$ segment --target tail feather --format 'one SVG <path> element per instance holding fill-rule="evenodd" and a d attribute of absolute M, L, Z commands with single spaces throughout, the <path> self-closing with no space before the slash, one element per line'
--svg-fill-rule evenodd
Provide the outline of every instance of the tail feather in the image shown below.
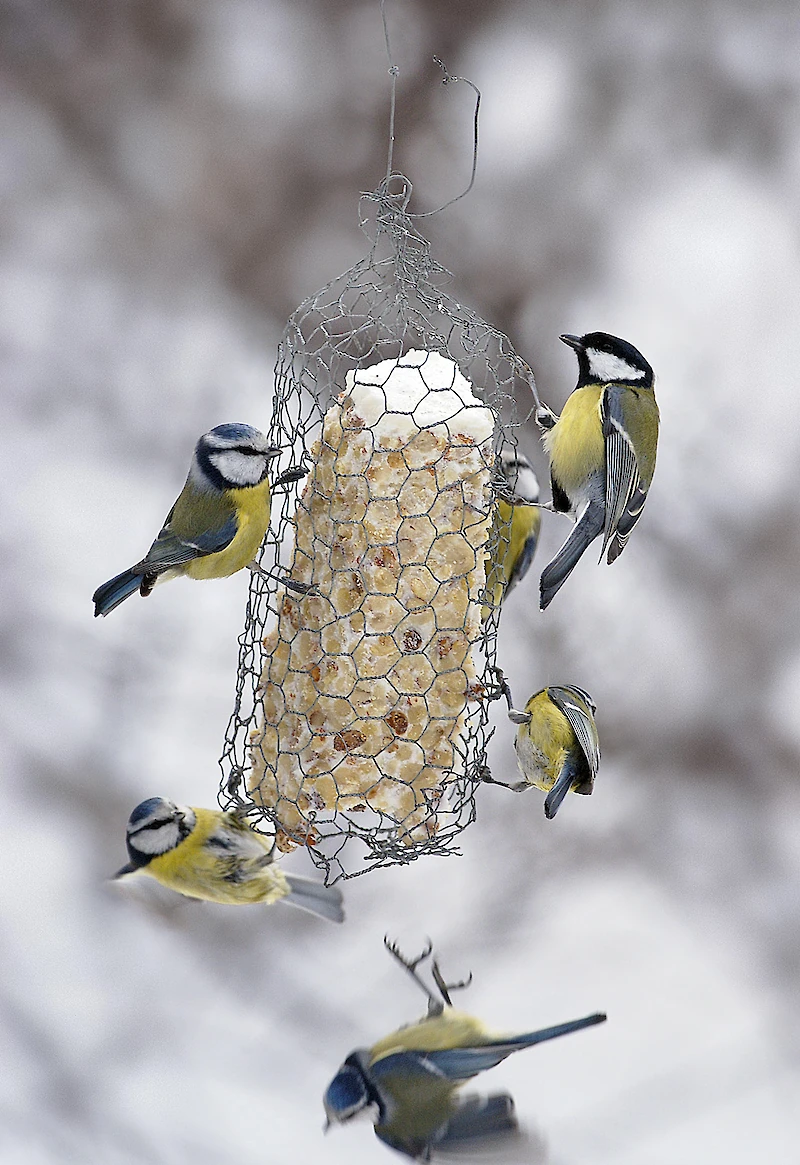
<path fill-rule="evenodd" d="M 493 1139 L 516 1132 L 518 1128 L 512 1097 L 506 1093 L 488 1095 L 471 1095 L 464 1098 L 448 1122 L 443 1135 L 436 1140 L 435 1149 L 451 1150 L 466 1147 L 465 1143 L 483 1139 Z"/>
<path fill-rule="evenodd" d="M 316 880 L 293 874 L 287 874 L 286 877 L 290 887 L 290 891 L 285 901 L 292 905 L 334 922 L 340 923 L 344 921 L 341 891 L 336 887 L 327 886 Z"/>
<path fill-rule="evenodd" d="M 585 508 L 566 541 L 549 564 L 543 570 L 540 581 L 540 609 L 545 609 L 566 580 L 590 543 L 602 533 L 605 516 L 605 507 L 603 499 L 593 499 Z"/>
<path fill-rule="evenodd" d="M 595 1013 L 580 1019 L 559 1024 L 543 1029 L 511 1038 L 507 1043 L 513 1043 L 519 1048 L 524 1048 L 584 1029 L 584 1028 L 605 1022 L 608 1017 L 603 1013 Z"/>
<path fill-rule="evenodd" d="M 139 590 L 142 582 L 142 576 L 129 569 L 111 579 L 99 587 L 95 592 L 92 598 L 95 605 L 95 617 L 109 613 L 134 593 Z"/>
<path fill-rule="evenodd" d="M 544 804 L 544 811 L 548 820 L 553 819 L 567 794 L 572 788 L 578 777 L 578 766 L 574 757 L 567 756 L 561 771 L 547 794 Z"/>

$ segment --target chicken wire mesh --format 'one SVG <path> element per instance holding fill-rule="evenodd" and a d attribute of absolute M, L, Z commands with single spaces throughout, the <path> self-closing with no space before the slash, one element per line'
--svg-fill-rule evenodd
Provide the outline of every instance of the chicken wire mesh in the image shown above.
<path fill-rule="evenodd" d="M 431 854 L 454 854 L 458 836 L 475 818 L 475 791 L 488 773 L 489 705 L 495 694 L 496 639 L 500 609 L 497 566 L 508 546 L 509 526 L 495 517 L 495 499 L 513 497 L 513 487 L 496 468 L 532 409 L 521 418 L 516 399 L 536 400 L 532 373 L 505 336 L 443 290 L 452 275 L 432 259 L 429 245 L 408 214 L 411 183 L 395 173 L 375 193 L 363 196 L 361 225 L 373 242 L 367 257 L 300 305 L 288 322 L 278 349 L 270 440 L 284 448 L 280 467 L 304 465 L 308 475 L 273 491 L 272 522 L 258 559 L 270 573 L 253 573 L 240 645 L 235 703 L 221 759 L 220 805 L 246 813 L 254 825 L 274 829 L 279 849 L 304 846 L 330 882 Z M 279 575 L 312 589 L 305 595 L 283 584 Z"/>

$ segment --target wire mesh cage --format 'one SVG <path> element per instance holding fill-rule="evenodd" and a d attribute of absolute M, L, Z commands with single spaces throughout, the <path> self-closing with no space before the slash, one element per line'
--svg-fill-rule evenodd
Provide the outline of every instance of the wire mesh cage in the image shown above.
<path fill-rule="evenodd" d="M 361 221 L 373 244 L 366 258 L 300 305 L 288 322 L 278 350 L 270 440 L 283 447 L 282 470 L 302 464 L 308 475 L 273 492 L 271 527 L 261 551 L 264 574 L 253 573 L 240 648 L 236 695 L 221 762 L 220 803 L 273 830 L 281 850 L 304 846 L 330 882 L 427 855 L 457 853 L 457 835 L 475 819 L 475 792 L 488 772 L 489 704 L 494 694 L 497 630 L 502 594 L 500 563 L 509 545 L 510 522 L 498 519 L 497 498 L 513 499 L 514 482 L 499 472 L 502 452 L 515 448 L 520 419 L 516 398 L 532 401 L 533 375 L 506 337 L 443 290 L 452 276 L 435 261 L 407 209 L 412 184 L 395 173 L 361 204 L 374 212 Z"/>

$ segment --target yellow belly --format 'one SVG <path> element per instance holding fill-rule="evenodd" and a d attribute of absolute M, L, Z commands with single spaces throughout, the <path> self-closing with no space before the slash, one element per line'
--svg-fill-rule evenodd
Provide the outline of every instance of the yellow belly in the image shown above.
<path fill-rule="evenodd" d="M 605 448 L 600 411 L 600 403 L 604 385 L 589 385 L 573 391 L 565 404 L 558 421 L 550 432 L 545 435 L 544 444 L 550 458 L 553 477 L 570 497 L 585 482 L 589 474 L 605 466 Z"/>
<path fill-rule="evenodd" d="M 247 566 L 255 557 L 266 533 L 270 516 L 270 497 L 269 484 L 266 480 L 257 487 L 229 491 L 229 496 L 236 506 L 238 527 L 237 532 L 230 544 L 222 551 L 192 561 L 186 565 L 185 574 L 196 580 L 228 577 Z"/>
<path fill-rule="evenodd" d="M 234 881 L 225 876 L 229 868 L 225 861 L 225 851 L 206 845 L 210 836 L 221 827 L 225 816 L 216 811 L 195 807 L 196 825 L 191 834 L 172 850 L 153 858 L 142 871 L 169 888 L 190 897 L 231 905 L 261 903 L 270 904 L 286 896 L 291 891 L 286 877 L 276 863 L 261 865 L 259 860 L 271 850 L 270 842 L 260 836 L 248 837 L 253 860 L 242 863 L 240 880 Z"/>
<path fill-rule="evenodd" d="M 533 716 L 529 725 L 521 725 L 518 731 L 515 746 L 520 770 L 528 783 L 548 792 L 559 775 L 567 758 L 568 750 L 574 745 L 574 734 L 568 719 L 552 702 L 545 693 L 541 693 L 528 702 L 525 710 Z"/>

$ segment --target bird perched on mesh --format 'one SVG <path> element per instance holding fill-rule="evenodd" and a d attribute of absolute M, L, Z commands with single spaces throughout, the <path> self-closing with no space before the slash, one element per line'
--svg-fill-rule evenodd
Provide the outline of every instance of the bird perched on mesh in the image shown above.
<path fill-rule="evenodd" d="M 578 514 L 575 527 L 552 561 L 543 570 L 540 581 L 540 606 L 544 610 L 565 581 L 588 545 L 601 534 L 605 534 L 600 559 L 606 552 L 609 565 L 620 555 L 641 512 L 654 474 L 659 426 L 659 410 L 655 399 L 653 370 L 638 350 L 624 340 L 598 331 L 583 336 L 563 335 L 559 338 L 576 351 L 579 365 L 578 382 L 558 418 L 544 408 L 536 416 L 547 431 L 543 440 L 551 461 L 552 507 L 555 511 Z"/>
<path fill-rule="evenodd" d="M 499 608 L 513 588 L 525 577 L 531 565 L 538 541 L 541 524 L 541 514 L 537 503 L 539 499 L 539 484 L 529 460 L 520 450 L 504 449 L 499 456 L 499 468 L 502 479 L 497 498 L 494 525 L 489 544 L 496 546 L 491 561 L 487 563 L 486 592 L 494 609 Z M 483 618 L 487 618 L 490 608 L 486 605 L 483 609 Z"/>
<path fill-rule="evenodd" d="M 195 579 L 225 578 L 252 564 L 266 532 L 270 517 L 270 486 L 267 476 L 269 463 L 282 452 L 258 430 L 246 424 L 231 423 L 217 426 L 199 438 L 185 484 L 145 558 L 98 588 L 94 594 L 95 616 L 106 615 L 136 591 L 147 598 L 157 582 L 182 575 Z M 275 484 L 296 480 L 305 470 L 289 469 Z"/>
<path fill-rule="evenodd" d="M 126 838 L 129 860 L 113 877 L 120 878 L 139 873 L 149 875 L 165 886 L 187 896 L 229 905 L 270 904 L 281 900 L 335 922 L 343 922 L 342 892 L 312 879 L 283 872 L 275 860 L 275 840 L 251 829 L 238 813 L 177 805 L 161 797 L 152 797 L 139 804 L 130 815 Z"/>
<path fill-rule="evenodd" d="M 600 759 L 599 740 L 594 716 L 596 708 L 590 695 L 580 687 L 552 685 L 531 696 L 522 712 L 511 708 L 511 698 L 506 684 L 510 720 L 519 725 L 515 744 L 518 766 L 525 780 L 509 787 L 518 792 L 534 786 L 547 792 L 544 807 L 546 817 L 552 820 L 569 790 L 586 796 L 592 793 Z"/>
<path fill-rule="evenodd" d="M 431 974 L 439 994 L 431 992 L 417 974 L 417 967 L 432 954 L 430 943 L 416 960 L 405 959 L 394 945 L 385 940 L 387 948 L 428 995 L 428 1011 L 426 1017 L 383 1038 L 370 1048 L 360 1048 L 349 1054 L 325 1092 L 324 1103 L 328 1124 L 346 1122 L 363 1113 L 372 1119 L 378 1139 L 411 1159 L 428 1161 L 433 1151 L 469 1148 L 478 1142 L 508 1136 L 518 1129 L 512 1099 L 507 1093 L 461 1098 L 456 1094 L 465 1081 L 493 1067 L 516 1051 L 604 1021 L 607 1017 L 601 1013 L 522 1035 L 504 1036 L 491 1033 L 476 1018 L 452 1008 L 450 992 L 471 982 L 446 984 L 434 958 Z"/>

